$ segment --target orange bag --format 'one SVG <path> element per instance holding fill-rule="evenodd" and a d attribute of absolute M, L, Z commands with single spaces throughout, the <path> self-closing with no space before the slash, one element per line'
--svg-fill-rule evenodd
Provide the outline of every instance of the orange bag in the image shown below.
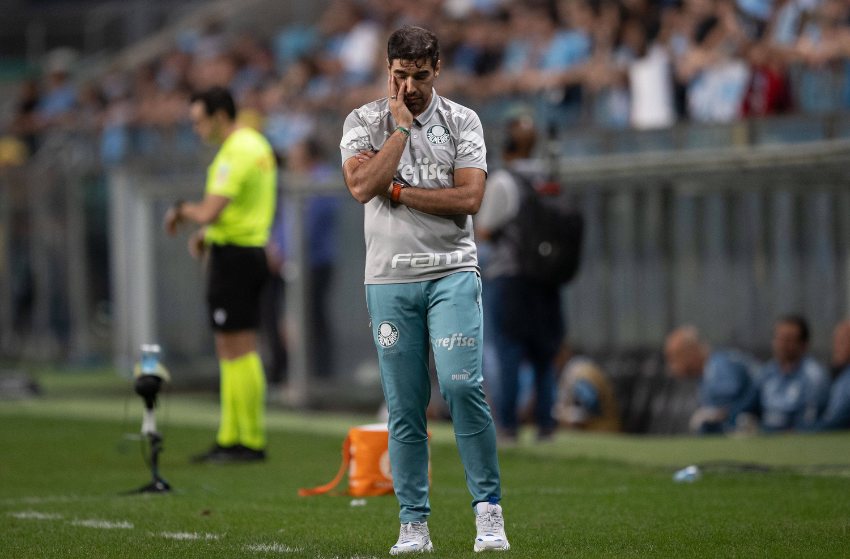
<path fill-rule="evenodd" d="M 386 424 L 369 424 L 356 427 L 350 429 L 342 447 L 342 463 L 336 476 L 329 483 L 313 488 L 303 488 L 298 491 L 299 496 L 307 496 L 328 493 L 340 483 L 347 469 L 349 474 L 349 487 L 346 494 L 357 497 L 374 496 L 392 494 L 393 490 L 388 448 L 388 430 Z"/>

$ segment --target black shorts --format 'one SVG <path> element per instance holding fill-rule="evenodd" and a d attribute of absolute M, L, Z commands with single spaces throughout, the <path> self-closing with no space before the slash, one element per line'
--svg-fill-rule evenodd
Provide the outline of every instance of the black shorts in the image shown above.
<path fill-rule="evenodd" d="M 260 298 L 262 290 L 269 276 L 269 272 L 264 248 L 229 245 L 211 245 L 207 276 L 207 300 L 211 327 L 216 331 L 257 330 L 260 323 Z"/>

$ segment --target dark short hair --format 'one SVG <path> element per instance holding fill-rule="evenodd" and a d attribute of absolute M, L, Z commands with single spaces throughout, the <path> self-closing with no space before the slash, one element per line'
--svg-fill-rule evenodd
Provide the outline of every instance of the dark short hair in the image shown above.
<path fill-rule="evenodd" d="M 524 113 L 512 116 L 506 121 L 505 130 L 505 140 L 503 146 L 503 154 L 524 157 L 528 157 L 533 152 L 536 142 L 537 128 L 532 116 Z"/>
<path fill-rule="evenodd" d="M 417 26 L 405 25 L 391 34 L 387 46 L 387 57 L 390 64 L 395 60 L 417 61 L 423 59 L 431 62 L 432 67 L 436 68 L 440 55 L 439 43 L 435 34 L 429 30 Z"/>
<path fill-rule="evenodd" d="M 230 120 L 234 120 L 236 116 L 236 108 L 235 103 L 231 94 L 226 88 L 220 87 L 213 87 L 204 91 L 193 93 L 190 98 L 190 103 L 202 102 L 204 108 L 205 114 L 210 117 L 219 111 L 224 111 Z"/>
<path fill-rule="evenodd" d="M 810 335 L 810 329 L 807 321 L 803 316 L 796 314 L 782 315 L 777 321 L 777 325 L 782 323 L 795 325 L 798 329 L 801 341 L 805 344 L 809 343 Z"/>

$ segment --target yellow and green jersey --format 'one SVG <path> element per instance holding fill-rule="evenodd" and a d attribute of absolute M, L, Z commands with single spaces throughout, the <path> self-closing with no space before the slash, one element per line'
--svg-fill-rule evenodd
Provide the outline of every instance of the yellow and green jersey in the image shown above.
<path fill-rule="evenodd" d="M 266 139 L 258 132 L 249 128 L 239 128 L 228 136 L 208 169 L 206 188 L 206 194 L 228 197 L 230 201 L 214 222 L 208 225 L 205 238 L 208 244 L 227 244 L 250 247 L 262 247 L 266 245 L 273 219 L 276 201 L 276 167 L 272 148 Z"/>

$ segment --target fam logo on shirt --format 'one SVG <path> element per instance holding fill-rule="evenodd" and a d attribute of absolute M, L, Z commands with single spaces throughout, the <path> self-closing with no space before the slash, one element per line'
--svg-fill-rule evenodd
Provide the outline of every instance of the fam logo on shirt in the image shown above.
<path fill-rule="evenodd" d="M 430 127 L 427 131 L 427 137 L 430 142 L 437 145 L 441 145 L 445 144 L 449 141 L 450 137 L 448 129 L 445 126 L 437 124 Z"/>

